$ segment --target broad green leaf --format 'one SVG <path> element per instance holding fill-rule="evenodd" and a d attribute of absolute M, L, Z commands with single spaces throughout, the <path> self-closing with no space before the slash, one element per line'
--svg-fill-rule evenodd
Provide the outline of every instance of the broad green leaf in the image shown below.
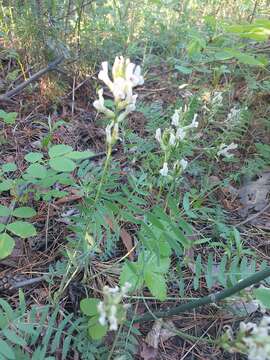
<path fill-rule="evenodd" d="M 52 158 L 59 157 L 68 153 L 72 152 L 72 150 L 73 150 L 71 146 L 62 144 L 58 144 L 60 145 L 55 145 L 50 148 L 48 153 L 50 158 Z"/>
<path fill-rule="evenodd" d="M 63 157 L 56 157 L 49 160 L 49 164 L 53 170 L 54 169 L 56 171 L 67 172 L 71 172 L 76 168 L 76 164 L 71 160 L 67 158 Z"/>
<path fill-rule="evenodd" d="M 12 214 L 14 217 L 23 218 L 30 218 L 36 215 L 36 211 L 33 208 L 29 207 L 19 207 L 14 210 Z"/>
<path fill-rule="evenodd" d="M 2 118 L 5 123 L 11 125 L 9 124 L 14 124 L 17 116 L 17 113 L 15 112 L 10 112 L 8 113 L 3 110 L 0 110 L 0 118 Z"/>
<path fill-rule="evenodd" d="M 0 236 L 0 260 L 5 258 L 11 254 L 15 245 L 15 242 L 13 238 L 7 234 L 5 233 L 1 233 Z"/>
<path fill-rule="evenodd" d="M 270 307 L 270 288 L 267 288 L 263 286 L 262 286 L 257 289 L 253 290 L 254 293 L 257 300 L 259 300 L 265 308 L 269 309 Z"/>
<path fill-rule="evenodd" d="M 163 275 L 155 273 L 156 272 L 147 271 L 144 276 L 145 282 L 147 286 L 151 292 L 153 296 L 155 296 L 158 300 L 163 301 L 166 299 L 167 295 L 167 288 L 165 279 Z"/>
<path fill-rule="evenodd" d="M 58 189 L 54 189 L 50 191 L 49 191 L 44 194 L 42 194 L 42 196 L 45 201 L 49 201 L 53 198 L 61 198 L 68 195 L 68 192 L 64 191 L 56 190 Z"/>
<path fill-rule="evenodd" d="M 26 238 L 37 235 L 36 234 L 36 230 L 35 227 L 31 224 L 27 222 L 19 221 L 15 221 L 15 222 L 8 224 L 6 227 L 9 231 L 18 236 L 22 238 Z"/>
<path fill-rule="evenodd" d="M 248 54 L 239 54 L 237 57 L 238 61 L 239 61 L 244 64 L 252 66 L 264 66 L 264 64 L 253 56 Z"/>
<path fill-rule="evenodd" d="M 103 338 L 106 334 L 108 329 L 108 327 L 106 324 L 105 326 L 101 325 L 98 321 L 94 324 L 93 323 L 92 325 L 91 318 L 88 324 L 88 333 L 90 337 L 94 340 L 99 340 Z"/>
<path fill-rule="evenodd" d="M 267 19 L 262 19 L 256 21 L 252 24 L 235 25 L 229 26 L 227 27 L 227 31 L 234 33 L 238 35 L 242 38 L 246 38 L 258 41 L 267 41 L 270 35 L 270 31 L 269 20 Z"/>
<path fill-rule="evenodd" d="M 8 326 L 9 322 L 7 317 L 6 314 L 4 314 L 1 310 L 0 315 L 0 329 L 2 330 Z"/>
<path fill-rule="evenodd" d="M 0 184 L 0 192 L 7 191 L 11 189 L 12 189 L 14 183 L 13 182 L 11 179 L 9 179 L 2 181 Z"/>
<path fill-rule="evenodd" d="M 0 233 L 3 232 L 6 227 L 5 225 L 0 223 Z"/>
<path fill-rule="evenodd" d="M 39 161 L 43 158 L 43 154 L 39 152 L 31 152 L 26 155 L 25 155 L 24 159 L 29 162 L 32 163 L 38 162 Z"/>
<path fill-rule="evenodd" d="M 12 344 L 16 344 L 24 347 L 28 345 L 27 344 L 25 340 L 21 337 L 16 334 L 15 331 L 10 330 L 8 329 L 4 329 L 3 332 L 7 339 L 11 341 Z"/>
<path fill-rule="evenodd" d="M 133 263 L 128 261 L 124 265 L 121 272 L 120 277 L 120 285 L 123 286 L 126 282 L 130 283 L 131 287 L 130 291 L 133 291 L 142 287 L 143 283 L 143 277 L 141 273 L 140 275 L 140 268 L 137 263 Z"/>
<path fill-rule="evenodd" d="M 162 274 L 163 273 L 167 273 L 169 269 L 170 265 L 170 258 L 168 257 L 161 257 L 159 260 L 158 257 L 156 255 L 152 255 L 150 259 L 148 259 L 146 265 L 145 263 L 145 267 L 146 271 L 150 271 Z"/>
<path fill-rule="evenodd" d="M 227 52 L 225 51 L 218 51 L 220 52 L 216 52 L 214 55 L 215 59 L 221 61 L 228 60 L 232 58 L 233 58 L 233 56 Z"/>
<path fill-rule="evenodd" d="M 58 180 L 57 174 L 56 174 L 52 176 L 47 176 L 43 179 L 39 182 L 40 186 L 44 188 L 48 188 L 55 184 L 55 183 L 59 181 Z M 49 173 L 50 172 L 46 173 L 49 174 Z"/>
<path fill-rule="evenodd" d="M 63 185 L 74 185 L 75 181 L 74 180 L 70 174 L 64 174 L 62 173 L 57 175 L 57 182 Z"/>
<path fill-rule="evenodd" d="M 94 316 L 98 314 L 97 305 L 99 304 L 100 300 L 95 298 L 88 298 L 81 300 L 80 304 L 80 308 L 84 315 L 90 316 Z"/>
<path fill-rule="evenodd" d="M 213 268 L 213 255 L 211 252 L 208 258 L 207 264 L 207 268 L 205 276 L 207 287 L 209 289 L 211 289 L 213 285 L 214 282 L 213 277 L 214 279 Z"/>
<path fill-rule="evenodd" d="M 6 360 L 15 360 L 15 355 L 13 350 L 7 343 L 0 338 L 0 354 L 2 354 Z"/>
<path fill-rule="evenodd" d="M 4 173 L 11 172 L 13 172 L 17 170 L 17 165 L 13 162 L 9 162 L 11 163 L 6 163 L 2 165 L 2 169 Z"/>
<path fill-rule="evenodd" d="M 193 219 L 197 219 L 198 217 L 195 212 L 193 212 L 190 208 L 190 194 L 191 193 L 187 192 L 184 194 L 183 201 L 183 207 L 185 211 L 188 216 L 189 217 Z"/>
<path fill-rule="evenodd" d="M 44 179 L 47 175 L 47 171 L 44 165 L 33 163 L 35 164 L 31 164 L 27 169 L 27 173 L 34 178 L 40 179 Z"/>
<path fill-rule="evenodd" d="M 192 69 L 184 66 L 176 65 L 175 64 L 175 69 L 180 72 L 186 75 L 188 75 L 192 73 Z"/>
<path fill-rule="evenodd" d="M 224 49 L 227 53 L 234 57 L 240 62 L 247 65 L 254 66 L 264 66 L 264 65 L 260 60 L 256 59 L 253 55 L 246 53 L 244 53 L 235 49 L 231 48 L 228 48 Z"/>
<path fill-rule="evenodd" d="M 165 230 L 165 228 L 163 224 L 158 218 L 154 213 L 153 215 L 150 211 L 147 215 L 147 219 L 148 219 L 150 223 L 156 227 L 161 230 Z"/>
<path fill-rule="evenodd" d="M 70 159 L 75 160 L 83 160 L 91 157 L 95 154 L 91 151 L 73 151 L 71 152 L 64 155 L 64 156 Z"/>
<path fill-rule="evenodd" d="M 8 207 L 1 205 L 0 206 L 0 217 L 5 217 L 10 215 L 11 211 Z"/>

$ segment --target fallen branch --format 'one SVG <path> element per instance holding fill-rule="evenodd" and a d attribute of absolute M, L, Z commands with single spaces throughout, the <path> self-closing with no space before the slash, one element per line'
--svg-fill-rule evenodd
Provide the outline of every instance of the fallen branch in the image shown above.
<path fill-rule="evenodd" d="M 174 315 L 178 315 L 181 313 L 193 310 L 202 306 L 212 304 L 218 302 L 227 298 L 253 285 L 257 284 L 261 281 L 265 280 L 266 278 L 270 277 L 270 266 L 250 276 L 243 280 L 242 280 L 232 287 L 228 288 L 216 293 L 211 294 L 207 296 L 189 302 L 168 310 L 162 311 L 153 312 L 153 316 L 151 313 L 136 317 L 131 322 L 136 323 L 153 320 L 157 318 L 166 318 L 170 317 Z"/>
<path fill-rule="evenodd" d="M 53 62 L 49 63 L 48 66 L 42 69 L 25 81 L 12 90 L 9 91 L 2 95 L 0 95 L 0 101 L 10 101 L 10 98 L 20 92 L 27 86 L 31 83 L 37 80 L 41 77 L 48 72 L 56 70 L 58 65 L 64 60 L 64 56 L 59 56 L 61 57 L 56 58 Z"/>

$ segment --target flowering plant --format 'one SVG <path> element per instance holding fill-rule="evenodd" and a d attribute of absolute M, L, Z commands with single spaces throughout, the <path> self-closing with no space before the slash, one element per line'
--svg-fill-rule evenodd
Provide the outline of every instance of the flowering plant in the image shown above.
<path fill-rule="evenodd" d="M 98 78 L 103 81 L 112 93 L 114 100 L 114 109 L 112 110 L 106 107 L 102 87 L 98 92 L 98 100 L 93 101 L 93 105 L 97 111 L 105 115 L 109 122 L 105 130 L 106 134 L 107 154 L 102 177 L 97 190 L 95 201 L 96 202 L 99 197 L 102 186 L 106 175 L 110 160 L 113 146 L 119 138 L 119 125 L 130 113 L 136 109 L 137 94 L 133 94 L 133 88 L 144 83 L 143 77 L 141 74 L 141 68 L 122 56 L 116 56 L 112 69 L 112 81 L 109 75 L 109 67 L 108 62 L 102 62 L 102 68 L 98 75 Z"/>
<path fill-rule="evenodd" d="M 118 325 L 124 321 L 126 317 L 126 312 L 129 305 L 127 304 L 122 304 L 122 300 L 127 294 L 131 286 L 129 283 L 126 283 L 120 288 L 117 286 L 113 288 L 106 286 L 103 287 L 103 302 L 96 298 L 86 298 L 80 301 L 80 307 L 82 312 L 89 317 L 88 326 L 88 332 L 91 337 L 96 340 L 100 339 L 105 336 L 108 330 L 116 331 L 118 329 Z"/>
<path fill-rule="evenodd" d="M 171 119 L 171 127 L 167 128 L 162 132 L 159 127 L 156 131 L 155 137 L 159 144 L 164 154 L 163 168 L 159 171 L 162 176 L 167 177 L 170 171 L 168 164 L 171 159 L 171 155 L 174 149 L 180 146 L 191 130 L 198 127 L 197 114 L 195 114 L 191 123 L 191 124 L 183 126 L 183 122 L 184 116 L 187 111 L 187 107 L 184 108 L 176 109 Z M 186 169 L 188 162 L 183 158 L 174 162 L 172 166 L 172 170 L 174 175 L 178 175 Z"/>
<path fill-rule="evenodd" d="M 238 145 L 234 143 L 227 145 L 223 143 L 222 143 L 219 148 L 219 151 L 217 153 L 218 156 L 222 156 L 229 159 L 230 158 L 232 158 L 234 156 L 233 153 L 230 153 L 231 150 L 233 150 L 237 149 Z"/>
<path fill-rule="evenodd" d="M 221 339 L 221 344 L 224 349 L 230 352 L 238 352 L 242 353 L 247 354 L 249 360 L 270 360 L 270 317 L 264 316 L 258 325 L 254 323 L 250 322 L 246 323 L 242 322 L 240 324 L 239 330 L 235 338 L 231 327 L 227 327 L 226 331 L 223 335 Z"/>
<path fill-rule="evenodd" d="M 133 88 L 144 83 L 144 80 L 142 75 L 140 66 L 131 63 L 129 59 L 125 59 L 121 55 L 120 57 L 116 57 L 112 69 L 112 80 L 110 79 L 108 62 L 102 62 L 102 69 L 99 73 L 98 78 L 104 82 L 112 93 L 114 100 L 114 111 L 106 107 L 102 87 L 98 92 L 99 99 L 94 101 L 93 105 L 97 110 L 105 115 L 110 121 L 106 128 L 106 140 L 108 145 L 114 145 L 119 137 L 119 123 L 123 121 L 136 107 L 137 94 L 133 94 Z"/>
<path fill-rule="evenodd" d="M 131 286 L 129 283 L 126 283 L 120 288 L 117 286 L 113 288 L 107 287 L 109 286 L 104 286 L 103 290 L 104 300 L 99 302 L 97 307 L 99 314 L 99 323 L 104 326 L 108 323 L 110 324 L 109 330 L 113 330 L 116 331 L 119 323 L 120 323 L 125 319 L 125 315 L 128 304 L 121 305 L 121 302 L 126 295 Z"/>

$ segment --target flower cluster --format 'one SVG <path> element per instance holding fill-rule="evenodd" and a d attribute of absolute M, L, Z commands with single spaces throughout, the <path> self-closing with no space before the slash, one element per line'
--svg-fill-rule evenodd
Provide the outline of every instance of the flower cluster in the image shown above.
<path fill-rule="evenodd" d="M 179 146 L 182 141 L 186 138 L 189 133 L 191 129 L 198 127 L 197 114 L 194 115 L 193 119 L 191 124 L 184 126 L 182 125 L 184 116 L 187 111 L 187 107 L 184 108 L 176 109 L 171 119 L 171 127 L 166 129 L 162 132 L 160 128 L 157 129 L 155 137 L 164 153 L 164 161 L 162 169 L 160 169 L 160 174 L 166 177 L 169 173 L 168 163 L 173 149 Z M 174 174 L 179 175 L 187 166 L 187 162 L 184 158 L 176 161 L 173 166 L 173 170 Z"/>
<path fill-rule="evenodd" d="M 229 112 L 225 121 L 225 123 L 226 123 L 231 126 L 234 125 L 236 125 L 239 121 L 241 114 L 241 109 L 236 107 L 231 108 Z"/>
<path fill-rule="evenodd" d="M 125 318 L 126 309 L 129 305 L 122 305 L 121 302 L 131 287 L 130 283 L 125 283 L 124 287 L 119 288 L 118 286 L 111 288 L 105 285 L 103 289 L 104 300 L 99 303 L 97 308 L 99 313 L 99 323 L 102 325 L 106 325 L 108 322 L 110 326 L 109 329 L 112 330 L 117 330 L 118 324 L 122 322 Z"/>
<path fill-rule="evenodd" d="M 103 81 L 112 93 L 113 94 L 115 110 L 114 111 L 105 106 L 105 101 L 103 95 L 103 89 L 98 90 L 98 100 L 94 101 L 93 105 L 98 111 L 102 113 L 111 121 L 106 128 L 106 141 L 111 147 L 119 139 L 119 123 L 125 119 L 129 113 L 135 110 L 137 97 L 137 94 L 133 94 L 133 88 L 144 83 L 144 80 L 142 75 L 140 66 L 137 66 L 128 59 L 124 59 L 121 55 L 120 57 L 116 57 L 112 69 L 112 81 L 109 75 L 109 67 L 108 62 L 102 62 L 102 68 L 98 75 L 98 78 Z"/>
<path fill-rule="evenodd" d="M 204 105 L 202 106 L 202 110 L 204 113 L 208 113 L 208 121 L 210 122 L 214 121 L 216 115 L 222 106 L 223 104 L 223 93 L 221 92 L 214 92 L 212 95 L 210 92 L 206 92 L 202 98 Z"/>
<path fill-rule="evenodd" d="M 230 154 L 229 151 L 234 150 L 238 147 L 238 145 L 234 143 L 229 144 L 231 145 L 227 145 L 223 143 L 222 143 L 219 148 L 219 151 L 217 153 L 218 156 L 222 156 L 227 158 L 231 158 L 234 156 L 231 152 Z"/>
<path fill-rule="evenodd" d="M 222 106 L 223 99 L 223 95 L 222 92 L 214 92 L 213 97 L 211 100 L 211 103 L 213 107 L 218 107 Z"/>
<path fill-rule="evenodd" d="M 226 341 L 226 346 L 223 345 L 226 349 L 232 352 L 239 352 L 247 354 L 249 360 L 270 360 L 270 317 L 264 316 L 258 325 L 250 322 L 248 323 L 241 322 L 240 325 L 239 332 L 237 333 L 236 338 L 234 338 L 232 329 L 228 327 L 226 332 L 223 336 L 223 342 Z"/>

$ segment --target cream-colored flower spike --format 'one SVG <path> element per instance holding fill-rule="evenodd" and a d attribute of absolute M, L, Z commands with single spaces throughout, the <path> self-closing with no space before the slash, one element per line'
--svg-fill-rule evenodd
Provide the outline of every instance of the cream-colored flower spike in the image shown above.
<path fill-rule="evenodd" d="M 98 77 L 101 80 L 106 84 L 111 91 L 113 90 L 113 82 L 110 80 L 108 72 L 108 62 L 102 62 L 102 70 L 99 72 Z"/>
<path fill-rule="evenodd" d="M 110 117 L 114 117 L 114 112 L 109 109 L 105 107 L 103 93 L 103 89 L 100 89 L 98 92 L 99 99 L 94 101 L 93 104 L 93 105 L 98 111 L 103 113 L 107 116 Z"/>
<path fill-rule="evenodd" d="M 106 141 L 110 148 L 112 147 L 119 138 L 119 125 L 128 115 L 130 113 L 135 110 L 136 106 L 137 94 L 133 94 L 133 88 L 144 83 L 143 77 L 141 74 L 141 68 L 130 62 L 130 60 L 126 59 L 122 56 L 116 56 L 112 69 L 112 81 L 109 74 L 109 66 L 108 61 L 102 62 L 100 71 L 98 75 L 98 78 L 103 81 L 112 93 L 114 98 L 115 111 L 106 108 L 103 96 L 103 89 L 98 90 L 98 100 L 93 101 L 93 106 L 100 112 L 106 115 L 112 122 L 106 126 Z"/>
<path fill-rule="evenodd" d="M 234 156 L 234 154 L 230 153 L 229 152 L 229 151 L 234 150 L 238 147 L 238 145 L 234 143 L 229 144 L 231 145 L 227 145 L 223 143 L 222 143 L 219 148 L 219 151 L 217 153 L 218 156 L 223 156 L 227 158 L 230 158 Z"/>
<path fill-rule="evenodd" d="M 159 172 L 162 176 L 167 177 L 168 175 L 169 170 L 168 167 L 168 163 L 166 162 L 164 162 L 162 169 L 161 168 Z"/>
<path fill-rule="evenodd" d="M 109 78 L 108 62 L 102 62 L 102 69 L 97 77 L 101 80 L 106 84 L 113 94 L 116 102 L 119 103 L 125 100 L 127 105 L 132 102 L 134 102 L 132 92 L 133 88 L 144 83 L 143 77 L 141 74 L 141 70 L 140 66 L 137 66 L 128 59 L 124 59 L 125 58 L 122 56 L 116 57 L 112 69 L 112 73 L 113 81 Z"/>

